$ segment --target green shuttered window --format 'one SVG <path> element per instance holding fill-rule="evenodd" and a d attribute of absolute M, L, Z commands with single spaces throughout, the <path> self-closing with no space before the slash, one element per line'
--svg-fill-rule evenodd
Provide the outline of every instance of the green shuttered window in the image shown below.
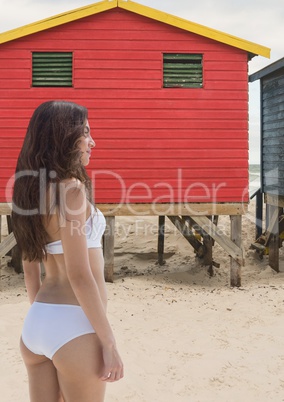
<path fill-rule="evenodd" d="M 163 88 L 202 88 L 203 84 L 202 54 L 163 54 Z"/>
<path fill-rule="evenodd" d="M 72 52 L 34 52 L 32 55 L 32 87 L 72 87 L 72 61 L 73 57 Z"/>

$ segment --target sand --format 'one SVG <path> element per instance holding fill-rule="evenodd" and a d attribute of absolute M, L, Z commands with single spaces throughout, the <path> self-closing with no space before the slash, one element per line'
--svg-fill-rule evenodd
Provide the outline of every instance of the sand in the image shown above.
<path fill-rule="evenodd" d="M 254 206 L 252 202 L 247 215 L 243 219 L 243 242 L 246 262 L 242 272 L 242 287 L 232 289 L 229 284 L 230 259 L 218 245 L 214 246 L 214 260 L 221 264 L 211 278 L 195 256 L 190 245 L 177 233 L 171 223 L 167 220 L 165 248 L 165 266 L 156 265 L 157 218 L 136 218 L 122 217 L 116 219 L 115 272 L 114 283 L 107 283 L 109 299 L 109 317 L 115 332 L 119 349 L 125 363 L 125 378 L 120 382 L 108 385 L 106 402 L 251 402 L 284 401 L 284 273 L 276 273 L 269 267 L 267 255 L 261 260 L 249 247 L 254 238 Z M 29 402 L 27 376 L 18 349 L 18 342 L 24 317 L 29 307 L 22 274 L 16 274 L 8 266 L 9 257 L 2 258 L 0 304 L 0 402 Z M 229 235 L 229 217 L 221 217 L 219 224 Z M 280 248 L 280 266 L 284 271 L 284 251 Z"/>

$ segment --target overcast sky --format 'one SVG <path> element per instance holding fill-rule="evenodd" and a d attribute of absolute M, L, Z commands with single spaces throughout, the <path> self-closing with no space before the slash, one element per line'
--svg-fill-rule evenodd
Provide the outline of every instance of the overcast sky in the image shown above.
<path fill-rule="evenodd" d="M 249 65 L 249 72 L 253 73 L 279 59 L 284 57 L 284 46 L 283 42 L 284 34 L 284 4 L 283 0 L 200 0 L 196 2 L 189 0 L 135 0 L 140 3 L 157 9 L 224 32 L 271 48 L 271 58 L 269 59 L 259 56 L 253 58 Z M 0 33 L 53 15 L 96 2 L 97 1 L 79 0 L 0 0 Z M 259 163 L 259 81 L 249 84 L 250 88 L 250 163 Z"/>

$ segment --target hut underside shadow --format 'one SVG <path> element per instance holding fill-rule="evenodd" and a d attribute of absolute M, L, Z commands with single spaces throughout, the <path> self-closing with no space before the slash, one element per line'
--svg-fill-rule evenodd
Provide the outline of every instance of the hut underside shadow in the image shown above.
<path fill-rule="evenodd" d="M 256 238 L 255 242 L 251 244 L 251 249 L 255 250 L 261 259 L 262 259 L 264 255 L 269 255 L 269 265 L 277 272 L 283 271 L 280 266 L 279 259 L 279 250 L 282 246 L 284 238 L 284 196 L 279 196 L 268 194 L 264 195 L 266 206 L 266 221 L 265 225 L 266 229 L 262 232 L 262 228 L 263 224 L 262 219 L 262 214 L 256 214 Z M 263 209 L 263 204 L 261 199 L 257 207 L 258 211 Z"/>
<path fill-rule="evenodd" d="M 105 279 L 109 282 L 113 282 L 115 262 L 114 257 L 115 229 L 115 216 L 157 216 L 159 221 L 157 258 L 160 265 L 163 265 L 164 241 L 164 235 L 165 217 L 167 217 L 178 229 L 194 249 L 194 250 L 204 266 L 208 266 L 209 273 L 213 273 L 213 267 L 219 267 L 219 264 L 213 260 L 213 248 L 215 240 L 231 257 L 230 278 L 230 282 L 231 286 L 241 286 L 241 268 L 244 264 L 244 257 L 241 243 L 242 215 L 247 212 L 247 204 L 232 203 L 212 204 L 184 204 L 176 203 L 174 204 L 156 204 L 153 212 L 153 204 L 97 204 L 97 207 L 102 211 L 106 218 L 107 229 L 103 237 L 103 244 L 105 263 Z M 10 252 L 12 256 L 12 265 L 16 272 L 21 272 L 21 260 L 17 250 L 16 241 L 9 223 L 9 235 L 0 243 L 0 258 Z M 231 220 L 231 234 L 230 238 L 217 227 L 218 219 L 218 215 L 229 215 Z M 7 215 L 8 221 L 11 211 L 11 204 L 0 204 L 0 215 Z M 191 215 L 187 214 L 190 210 L 195 212 Z"/>
<path fill-rule="evenodd" d="M 163 204 L 155 204 L 153 212 L 153 204 L 97 204 L 97 206 L 104 214 L 106 218 L 108 230 L 103 239 L 105 263 L 105 276 L 106 280 L 112 282 L 114 274 L 114 238 L 115 216 L 158 216 L 158 234 L 157 259 L 159 264 L 163 266 L 164 240 L 164 230 L 166 217 L 172 222 L 193 248 L 197 255 L 202 261 L 203 265 L 208 266 L 209 273 L 213 271 L 213 267 L 217 267 L 220 265 L 213 258 L 213 248 L 215 240 L 231 257 L 230 278 L 230 282 L 231 286 L 241 286 L 241 268 L 244 264 L 244 256 L 241 242 L 242 220 L 242 215 L 247 212 L 248 204 L 234 203 L 200 204 L 165 203 Z M 218 219 L 218 215 L 226 215 L 230 216 L 231 222 L 231 233 L 230 238 L 217 227 Z"/>

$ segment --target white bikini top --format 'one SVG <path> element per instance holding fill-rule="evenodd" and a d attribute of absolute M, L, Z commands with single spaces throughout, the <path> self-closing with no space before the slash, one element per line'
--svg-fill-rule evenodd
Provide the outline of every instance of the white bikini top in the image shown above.
<path fill-rule="evenodd" d="M 95 210 L 94 206 L 92 204 L 91 214 L 85 223 L 84 227 L 81 229 L 83 234 L 85 234 L 87 239 L 87 248 L 101 248 L 101 239 L 106 227 L 106 222 L 104 216 L 100 210 L 98 209 Z M 63 249 L 61 240 L 59 240 L 46 244 L 46 252 L 50 254 L 63 254 Z M 76 230 L 76 228 L 73 229 Z"/>

